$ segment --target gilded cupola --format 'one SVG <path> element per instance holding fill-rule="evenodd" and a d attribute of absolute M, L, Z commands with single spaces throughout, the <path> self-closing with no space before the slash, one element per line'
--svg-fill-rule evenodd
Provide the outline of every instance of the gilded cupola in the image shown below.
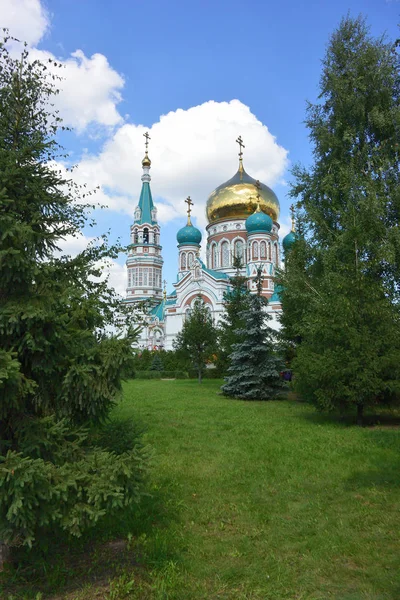
<path fill-rule="evenodd" d="M 240 147 L 239 158 L 239 167 L 237 172 L 231 179 L 217 187 L 210 195 L 207 201 L 206 209 L 207 217 L 210 224 L 224 219 L 246 218 L 253 214 L 257 207 L 257 196 L 259 193 L 259 204 L 261 211 L 270 216 L 273 221 L 277 221 L 280 213 L 280 208 L 279 201 L 275 193 L 266 185 L 261 182 L 258 190 L 257 185 L 257 181 L 249 175 L 248 175 L 243 166 L 243 155 L 242 151 L 243 143 L 240 136 L 237 141 Z"/>

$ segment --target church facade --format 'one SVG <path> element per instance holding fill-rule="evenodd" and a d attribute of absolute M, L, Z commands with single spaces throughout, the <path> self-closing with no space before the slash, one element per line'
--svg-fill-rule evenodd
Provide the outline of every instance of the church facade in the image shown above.
<path fill-rule="evenodd" d="M 191 222 L 192 200 L 187 198 L 188 213 L 187 222 L 177 233 L 178 260 L 176 281 L 169 293 L 163 287 L 162 269 L 163 265 L 162 248 L 160 244 L 160 226 L 157 220 L 157 210 L 153 202 L 150 185 L 150 174 L 151 162 L 148 155 L 148 134 L 146 134 L 146 151 L 142 164 L 143 170 L 141 195 L 134 214 L 134 222 L 131 226 L 127 262 L 127 287 L 125 300 L 128 304 L 144 302 L 141 338 L 138 344 L 140 348 L 171 350 L 173 342 L 190 312 L 196 299 L 200 296 L 217 324 L 224 310 L 224 296 L 231 289 L 230 278 L 235 274 L 234 257 L 240 258 L 242 275 L 247 277 L 247 284 L 251 293 L 257 293 L 255 279 L 258 269 L 262 268 L 263 284 L 262 295 L 268 299 L 267 311 L 271 317 L 270 324 L 275 330 L 279 328 L 278 314 L 282 311 L 279 294 L 274 285 L 275 271 L 281 262 L 279 238 L 279 201 L 272 190 L 246 173 L 243 164 L 243 143 L 240 136 L 237 141 L 240 148 L 238 170 L 232 178 L 215 189 L 209 196 L 206 207 L 207 218 L 206 261 L 201 259 L 202 234 Z M 282 242 L 289 242 L 290 233 Z"/>

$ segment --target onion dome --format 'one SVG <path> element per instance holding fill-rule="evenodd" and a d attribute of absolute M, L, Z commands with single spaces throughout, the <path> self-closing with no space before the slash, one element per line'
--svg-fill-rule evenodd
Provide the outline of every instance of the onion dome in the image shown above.
<path fill-rule="evenodd" d="M 228 181 L 217 187 L 210 195 L 207 202 L 206 210 L 209 223 L 213 223 L 223 219 L 248 218 L 253 213 L 257 206 L 257 193 L 260 197 L 260 209 L 274 221 L 278 221 L 280 210 L 279 201 L 275 193 L 266 185 L 261 183 L 258 189 L 256 185 L 256 180 L 246 173 L 244 169 L 242 159 L 240 159 L 238 172 Z"/>
<path fill-rule="evenodd" d="M 285 252 L 289 252 L 292 247 L 294 243 L 298 238 L 298 235 L 295 230 L 295 209 L 294 205 L 291 205 L 290 209 L 291 215 L 292 227 L 290 232 L 283 238 L 282 243 Z"/>
<path fill-rule="evenodd" d="M 188 219 L 188 224 L 179 230 L 176 237 L 179 245 L 200 245 L 202 237 L 200 230 L 193 226 Z"/>
<path fill-rule="evenodd" d="M 271 231 L 273 223 L 272 219 L 269 215 L 264 213 L 258 206 L 256 211 L 246 219 L 245 226 L 248 233 L 266 233 Z"/>
<path fill-rule="evenodd" d="M 145 156 L 142 161 L 142 167 L 150 167 L 151 165 L 151 161 L 148 155 L 148 154 L 146 150 Z"/>
<path fill-rule="evenodd" d="M 298 238 L 298 237 L 296 233 L 297 232 L 291 231 L 283 238 L 282 243 L 283 247 L 285 251 L 286 252 L 290 251 L 294 243 Z"/>

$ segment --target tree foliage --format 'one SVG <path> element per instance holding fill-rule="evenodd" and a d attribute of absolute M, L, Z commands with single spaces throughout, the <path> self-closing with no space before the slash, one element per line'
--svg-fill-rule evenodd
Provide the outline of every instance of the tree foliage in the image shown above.
<path fill-rule="evenodd" d="M 114 324 L 114 316 L 121 303 L 101 278 L 104 261 L 117 255 L 118 248 L 109 248 L 104 239 L 72 258 L 61 253 L 60 246 L 66 237 L 77 236 L 87 219 L 88 208 L 84 203 L 84 195 L 53 166 L 62 156 L 56 138 L 62 121 L 52 109 L 52 99 L 56 93 L 54 76 L 50 77 L 46 64 L 31 60 L 25 47 L 18 61 L 9 56 L 6 39 L 0 46 L 0 375 L 0 537 L 5 542 L 31 545 L 51 529 L 58 528 L 76 536 L 107 512 L 120 508 L 139 498 L 138 482 L 143 476 L 145 466 L 144 453 L 134 450 L 121 455 L 93 446 L 86 426 L 105 421 L 121 390 L 121 377 L 132 361 L 131 345 L 136 333 L 131 330 L 125 338 L 107 336 L 107 329 Z"/>
<path fill-rule="evenodd" d="M 247 301 L 248 306 L 240 314 L 240 321 L 244 325 L 235 332 L 239 341 L 233 345 L 233 351 L 230 357 L 230 365 L 228 369 L 228 374 L 225 378 L 226 383 L 222 387 L 222 392 L 228 396 L 248 400 L 267 400 L 273 398 L 282 387 L 280 376 L 282 361 L 276 353 L 275 333 L 267 323 L 270 317 L 265 310 L 267 302 L 261 295 L 262 282 L 260 269 L 256 278 L 258 289 L 258 293 L 249 297 Z"/>
<path fill-rule="evenodd" d="M 193 367 L 197 370 L 199 383 L 202 381 L 202 374 L 206 365 L 207 361 L 211 359 L 217 348 L 217 331 L 213 323 L 211 315 L 200 296 L 195 300 L 193 308 L 189 316 L 187 316 L 181 330 L 174 341 L 174 348 L 182 355 L 189 357 L 192 363 Z"/>
<path fill-rule="evenodd" d="M 305 397 L 323 409 L 357 407 L 360 423 L 364 406 L 395 400 L 400 391 L 399 281 L 400 235 L 398 226 L 400 205 L 399 141 L 400 137 L 400 93 L 399 60 L 395 45 L 384 39 L 372 39 L 364 20 L 347 17 L 331 38 L 323 64 L 318 104 L 308 106 L 306 121 L 314 148 L 314 163 L 309 170 L 298 166 L 294 170 L 295 182 L 290 193 L 297 199 L 299 237 L 286 258 L 286 270 L 282 277 L 283 331 L 287 340 L 297 344 L 297 355 L 293 364 L 298 388 Z"/>
<path fill-rule="evenodd" d="M 247 278 L 240 273 L 242 266 L 240 258 L 234 257 L 233 262 L 236 272 L 234 276 L 230 278 L 231 289 L 224 294 L 224 312 L 218 325 L 219 335 L 219 341 L 218 364 L 222 371 L 226 372 L 230 365 L 230 357 L 232 353 L 234 344 L 236 344 L 240 341 L 239 332 L 245 329 L 245 323 L 243 319 L 243 314 L 250 304 L 250 293 L 247 287 Z"/>

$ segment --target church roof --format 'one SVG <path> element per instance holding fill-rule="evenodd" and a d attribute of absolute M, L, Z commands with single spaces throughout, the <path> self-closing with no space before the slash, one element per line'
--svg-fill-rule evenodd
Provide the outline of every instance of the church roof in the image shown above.
<path fill-rule="evenodd" d="M 281 302 L 280 293 L 282 290 L 282 286 L 278 285 L 276 285 L 274 291 L 272 295 L 269 299 L 269 302 Z"/>
<path fill-rule="evenodd" d="M 138 206 L 141 212 L 140 219 L 136 220 L 135 219 L 135 223 L 140 225 L 145 224 L 156 224 L 156 221 L 152 220 L 152 210 L 154 210 L 154 206 L 151 192 L 150 183 L 145 180 L 142 184 L 142 188 L 139 201 Z"/>
<path fill-rule="evenodd" d="M 200 263 L 203 271 L 204 271 L 216 279 L 225 280 L 229 281 L 228 280 L 230 279 L 228 275 L 226 273 L 207 268 L 205 264 L 200 259 Z"/>
<path fill-rule="evenodd" d="M 165 301 L 162 301 L 161 303 L 151 309 L 150 314 L 153 318 L 158 318 L 160 322 L 164 320 L 164 311 Z"/>

